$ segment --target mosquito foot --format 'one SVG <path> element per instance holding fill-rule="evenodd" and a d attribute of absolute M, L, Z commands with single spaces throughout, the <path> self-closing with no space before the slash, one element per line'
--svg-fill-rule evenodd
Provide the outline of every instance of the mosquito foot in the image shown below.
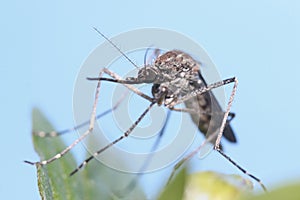
<path fill-rule="evenodd" d="M 31 165 L 36 165 L 38 163 L 36 162 L 26 161 L 26 159 L 24 162 Z"/>

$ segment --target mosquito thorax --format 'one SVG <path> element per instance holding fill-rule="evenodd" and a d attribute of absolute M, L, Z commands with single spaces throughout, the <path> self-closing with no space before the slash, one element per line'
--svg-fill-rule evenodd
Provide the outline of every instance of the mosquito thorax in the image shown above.
<path fill-rule="evenodd" d="M 153 71 L 153 75 L 155 72 L 155 77 L 154 84 L 152 87 L 152 94 L 155 99 L 161 104 L 163 104 L 168 107 L 171 107 L 176 104 L 176 101 L 181 97 L 194 90 L 200 83 L 199 83 L 198 72 L 200 67 L 200 63 L 195 60 L 190 56 L 182 51 L 177 50 L 173 50 L 165 53 L 161 55 L 155 60 L 154 65 L 149 67 L 145 67 L 145 72 L 142 73 L 144 74 L 148 71 Z M 150 72 L 147 73 L 150 74 Z"/>

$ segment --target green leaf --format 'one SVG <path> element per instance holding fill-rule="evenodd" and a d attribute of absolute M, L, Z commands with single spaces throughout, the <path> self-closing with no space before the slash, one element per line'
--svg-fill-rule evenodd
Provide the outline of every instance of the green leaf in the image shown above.
<path fill-rule="evenodd" d="M 252 191 L 253 186 L 249 180 L 242 177 L 238 175 L 230 175 L 213 172 L 208 171 L 206 172 L 200 172 L 192 174 L 188 176 L 187 183 L 185 186 L 185 194 L 183 199 L 187 200 L 194 199 L 204 199 L 215 200 L 219 199 L 226 200 L 231 200 L 238 199 L 244 195 Z"/>
<path fill-rule="evenodd" d="M 206 172 L 200 172 L 187 175 L 185 169 L 183 169 L 165 189 L 162 193 L 159 199 L 162 200 L 175 199 L 192 200 L 196 199 L 219 200 L 231 200 L 240 199 L 244 195 L 249 195 L 253 188 L 252 184 L 249 180 L 237 175 L 227 175 L 210 171 Z"/>
<path fill-rule="evenodd" d="M 299 200 L 300 198 L 300 183 L 296 183 L 298 184 L 293 184 L 287 185 L 271 191 L 270 192 L 255 196 L 244 198 L 246 200 L 281 200 L 285 199 L 292 200 Z"/>
<path fill-rule="evenodd" d="M 38 185 L 40 193 L 42 199 L 82 199 L 84 193 L 83 191 L 84 187 L 81 180 L 83 176 L 79 176 L 69 177 L 69 174 L 76 165 L 76 162 L 71 154 L 67 154 L 63 159 L 60 159 L 48 165 L 44 166 L 37 166 L 38 181 Z M 33 134 L 33 141 L 35 149 L 41 159 L 44 160 L 53 156 L 66 147 L 59 138 L 42 138 Z M 48 132 L 55 130 L 52 127 L 42 114 L 35 108 L 32 113 L 32 120 L 33 124 L 32 126 L 34 131 L 38 130 L 42 130 Z M 79 191 L 74 195 L 73 190 Z"/>
<path fill-rule="evenodd" d="M 170 200 L 168 199 L 177 200 L 181 200 L 183 196 L 184 192 L 185 184 L 187 176 L 185 167 L 184 169 L 180 171 L 171 183 L 169 183 L 162 193 L 159 198 L 159 200 Z"/>
<path fill-rule="evenodd" d="M 92 162 L 85 168 L 71 177 L 69 175 L 77 166 L 74 158 L 70 152 L 61 158 L 45 166 L 37 166 L 38 187 L 42 199 L 70 199 L 74 200 L 79 199 L 119 199 L 118 194 L 122 188 L 124 188 L 135 176 L 114 170 L 105 166 L 96 160 Z M 34 147 L 40 158 L 42 160 L 48 159 L 55 155 L 65 148 L 66 146 L 59 137 L 40 137 L 32 134 Z M 33 131 L 41 131 L 49 132 L 54 130 L 50 124 L 38 109 L 33 109 L 32 113 Z M 138 185 L 133 191 L 127 191 L 123 198 L 146 199 L 144 192 L 143 192 Z"/>

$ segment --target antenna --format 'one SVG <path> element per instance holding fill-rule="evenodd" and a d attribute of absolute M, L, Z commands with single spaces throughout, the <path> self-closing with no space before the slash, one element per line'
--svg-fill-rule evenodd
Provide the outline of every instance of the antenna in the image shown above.
<path fill-rule="evenodd" d="M 140 68 L 125 54 L 117 45 L 116 45 L 108 38 L 101 32 L 97 29 L 98 28 L 93 27 L 96 32 L 98 33 L 106 40 L 121 53 L 130 63 L 138 69 Z"/>

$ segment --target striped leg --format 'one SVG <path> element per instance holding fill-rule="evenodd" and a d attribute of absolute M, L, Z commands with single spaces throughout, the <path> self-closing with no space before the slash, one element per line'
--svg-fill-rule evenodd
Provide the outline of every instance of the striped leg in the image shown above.
<path fill-rule="evenodd" d="M 39 162 L 23 161 L 26 163 L 33 165 L 45 165 L 50 163 L 60 158 L 70 151 L 70 150 L 86 137 L 88 135 L 93 131 L 96 115 L 97 102 L 98 102 L 99 95 L 101 83 L 102 82 L 98 81 L 96 90 L 94 104 L 93 103 L 92 113 L 90 119 L 89 127 L 87 131 L 85 131 L 83 135 L 82 135 L 77 139 L 70 145 L 62 151 L 51 158 L 47 160 L 44 160 Z M 103 74 L 103 70 L 101 70 L 99 74 L 99 75 L 101 78 Z"/>
<path fill-rule="evenodd" d="M 60 158 L 66 154 L 67 153 L 93 131 L 95 120 L 100 117 L 104 114 L 106 114 L 112 110 L 116 109 L 119 104 L 124 97 L 123 96 L 120 100 L 113 108 L 106 111 L 103 114 L 96 116 L 96 112 L 97 104 L 99 96 L 101 83 L 100 79 L 99 79 L 97 84 L 94 102 L 91 117 L 89 122 L 86 122 L 75 127 L 58 133 L 54 132 L 47 133 L 43 132 L 37 132 L 36 134 L 43 137 L 50 136 L 55 136 L 60 135 L 67 132 L 68 131 L 77 129 L 89 123 L 89 127 L 87 131 L 77 139 L 70 145 L 62 151 L 49 159 L 37 162 L 25 161 L 23 162 L 33 165 L 46 165 Z M 151 108 L 156 102 L 152 98 L 145 94 L 140 91 L 136 88 L 131 85 L 123 84 L 126 87 L 143 98 L 151 102 L 151 104 L 145 111 L 141 116 L 125 134 L 124 132 L 124 137 L 120 137 L 117 141 L 113 142 L 116 143 L 125 137 L 126 137 L 130 134 L 137 124 Z M 116 82 L 118 82 L 118 80 L 122 80 L 120 76 L 104 67 L 100 72 L 98 78 L 102 78 L 103 74 L 107 74 L 112 77 L 115 78 Z M 72 175 L 82 167 L 93 158 L 94 158 L 95 155 L 87 159 L 75 170 L 70 174 Z M 100 150 L 95 153 L 97 155 L 104 151 L 106 149 L 113 145 L 114 144 L 109 144 L 104 149 Z"/>
<path fill-rule="evenodd" d="M 89 124 L 90 122 L 91 121 L 86 121 L 74 127 L 70 128 L 60 131 L 53 131 L 49 132 L 39 131 L 33 131 L 33 135 L 35 135 L 41 137 L 55 137 L 59 136 L 72 132 L 76 130 L 78 130 L 83 127 Z M 96 121 L 97 120 L 103 117 L 109 113 L 110 113 L 117 109 L 124 99 L 128 93 L 128 91 L 126 91 L 116 103 L 112 108 L 108 109 L 102 113 L 97 115 L 96 117 Z"/>
<path fill-rule="evenodd" d="M 89 163 L 87 162 L 89 162 L 93 159 L 98 155 L 105 151 L 107 149 L 114 145 L 123 139 L 127 137 L 131 134 L 134 129 L 138 124 L 150 110 L 156 102 L 152 102 L 147 108 L 127 131 L 121 136 L 117 139 L 107 145 L 103 148 L 102 148 L 94 153 L 78 166 L 75 170 L 70 173 L 70 176 L 74 175 L 77 172 L 83 167 Z"/>

